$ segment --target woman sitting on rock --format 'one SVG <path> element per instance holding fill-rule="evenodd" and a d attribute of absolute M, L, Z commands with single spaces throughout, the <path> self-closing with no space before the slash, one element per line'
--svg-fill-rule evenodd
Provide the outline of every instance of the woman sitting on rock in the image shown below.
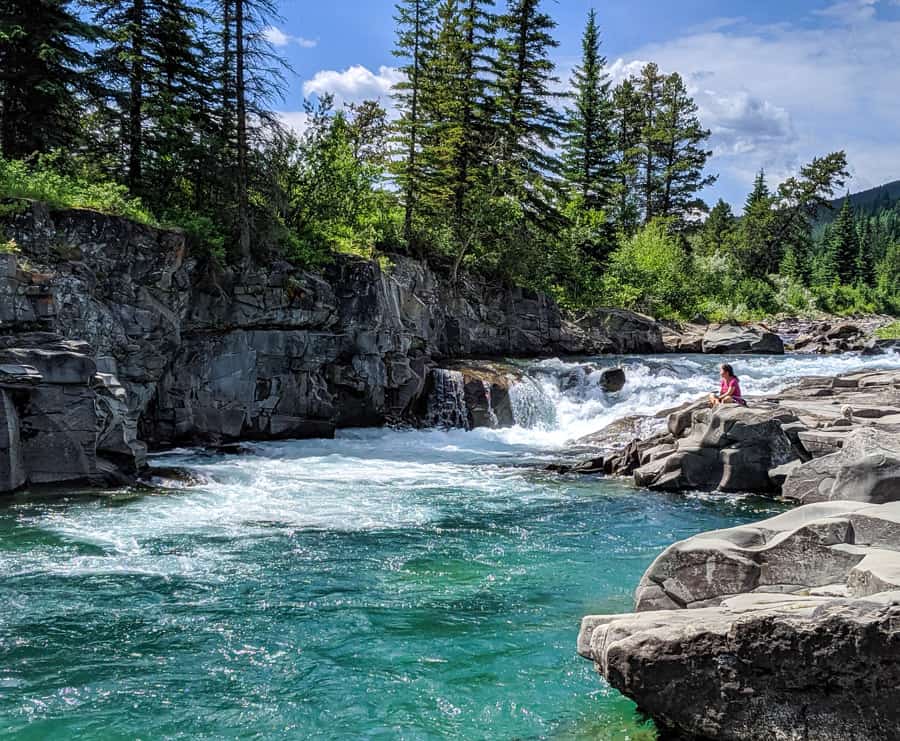
<path fill-rule="evenodd" d="M 713 408 L 724 404 L 734 403 L 743 406 L 747 405 L 742 396 L 739 380 L 734 373 L 733 368 L 730 364 L 725 363 L 720 366 L 720 373 L 721 381 L 719 394 L 710 394 L 710 403 Z"/>

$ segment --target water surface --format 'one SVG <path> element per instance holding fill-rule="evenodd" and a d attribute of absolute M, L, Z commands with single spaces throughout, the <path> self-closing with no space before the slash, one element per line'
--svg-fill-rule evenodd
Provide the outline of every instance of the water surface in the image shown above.
<path fill-rule="evenodd" d="M 653 411 L 696 394 L 715 382 L 715 358 L 624 358 L 630 383 L 617 395 L 601 392 L 594 369 L 553 360 L 530 365 L 518 409 L 532 426 L 496 431 L 347 431 L 334 440 L 260 444 L 238 457 L 183 450 L 157 458 L 158 465 L 184 465 L 207 479 L 207 484 L 156 493 L 58 499 L 11 498 L 0 513 L 0 738 L 282 738 L 625 739 L 646 735 L 631 703 L 610 689 L 573 650 L 579 621 L 583 614 L 629 611 L 634 587 L 647 564 L 670 542 L 697 532 L 755 520 L 778 511 L 779 505 L 762 499 L 708 495 L 666 496 L 636 489 L 624 481 L 551 475 L 541 467 L 564 453 L 566 441 L 628 414 Z M 747 393 L 773 390 L 802 375 L 880 366 L 900 367 L 899 357 L 749 358 L 737 364 Z"/>

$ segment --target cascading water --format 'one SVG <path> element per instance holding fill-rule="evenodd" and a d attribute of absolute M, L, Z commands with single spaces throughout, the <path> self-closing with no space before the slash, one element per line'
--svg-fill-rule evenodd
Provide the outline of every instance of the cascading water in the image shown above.
<path fill-rule="evenodd" d="M 695 533 L 750 522 L 779 511 L 779 505 L 763 500 L 705 496 L 659 496 L 604 477 L 560 477 L 542 469 L 569 449 L 567 442 L 629 415 L 654 413 L 716 387 L 718 357 L 657 356 L 518 363 L 525 379 L 512 389 L 516 427 L 464 431 L 463 377 L 453 370 L 437 373 L 433 416 L 451 430 L 342 430 L 335 439 L 248 444 L 251 455 L 227 456 L 200 450 L 171 452 L 156 461 L 187 468 L 207 484 L 163 492 L 61 499 L 9 498 L 0 515 L 0 639 L 0 736 L 14 738 L 345 738 L 635 738 L 639 726 L 632 704 L 611 690 L 598 691 L 592 666 L 573 657 L 578 623 L 583 614 L 628 612 L 639 576 L 665 546 Z M 900 355 L 866 356 L 731 357 L 747 395 L 774 391 L 803 376 L 841 373 L 866 368 L 900 368 Z M 613 364 L 624 366 L 628 383 L 615 395 L 602 391 L 598 371 Z"/>
<path fill-rule="evenodd" d="M 468 428 L 468 411 L 465 399 L 465 387 L 463 375 L 460 371 L 437 368 L 431 371 L 431 378 L 432 386 L 427 402 L 426 424 L 431 427 L 446 428 Z"/>

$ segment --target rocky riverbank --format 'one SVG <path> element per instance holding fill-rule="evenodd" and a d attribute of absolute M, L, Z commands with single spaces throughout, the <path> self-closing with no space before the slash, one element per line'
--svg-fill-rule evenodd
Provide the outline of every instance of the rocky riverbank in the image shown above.
<path fill-rule="evenodd" d="M 832 378 L 807 378 L 796 386 L 773 396 L 750 398 L 748 407 L 732 405 L 712 410 L 705 398 L 658 416 L 666 420 L 666 429 L 643 439 L 634 439 L 628 446 L 602 459 L 592 458 L 592 469 L 615 475 L 633 476 L 637 485 L 663 491 L 705 491 L 748 492 L 777 495 L 802 504 L 841 498 L 881 504 L 889 492 L 900 492 L 900 372 L 858 372 Z M 603 439 L 602 431 L 588 439 Z"/>
<path fill-rule="evenodd" d="M 88 211 L 52 211 L 40 204 L 30 204 L 26 211 L 4 218 L 3 237 L 14 241 L 19 252 L 4 254 L 0 266 L 0 325 L 7 354 L 19 367 L 8 372 L 7 419 L 8 475 L 0 490 L 45 480 L 70 481 L 72 471 L 89 483 L 115 459 L 116 479 L 142 466 L 144 443 L 154 448 L 183 444 L 222 444 L 240 440 L 331 436 L 336 428 L 400 422 L 427 423 L 427 394 L 435 369 L 449 369 L 453 358 L 664 352 L 663 326 L 648 317 L 619 310 L 598 310 L 576 322 L 566 320 L 551 298 L 524 289 L 491 285 L 468 277 L 454 286 L 417 261 L 397 256 L 387 271 L 374 262 L 340 257 L 316 274 L 283 262 L 226 269 L 190 251 L 184 235 Z M 41 449 L 79 445 L 85 454 L 55 477 L 23 451 L 32 426 L 22 386 L 43 384 L 29 397 L 46 407 L 50 386 L 57 384 L 43 361 L 47 353 L 63 353 L 84 372 L 66 386 L 66 394 L 81 388 L 78 419 L 46 412 L 59 439 L 43 439 Z M 465 379 L 465 427 L 511 423 L 502 399 L 504 381 L 495 373 L 486 385 L 478 368 Z M 115 456 L 108 446 L 108 412 L 96 412 L 92 426 L 88 408 L 111 396 L 102 389 L 113 389 L 119 417 Z M 724 328 L 720 334 L 738 350 L 744 345 L 745 328 Z M 489 404 L 488 392 L 499 398 L 496 405 Z"/>
<path fill-rule="evenodd" d="M 578 639 L 578 653 L 592 661 L 611 685 L 633 699 L 663 729 L 685 738 L 736 740 L 765 738 L 789 741 L 867 739 L 886 741 L 900 737 L 900 710 L 889 696 L 900 677 L 900 502 L 872 506 L 856 501 L 837 500 L 805 506 L 756 524 L 703 534 L 671 546 L 654 561 L 639 583 L 634 614 L 585 616 Z"/>
<path fill-rule="evenodd" d="M 0 491 L 30 483 L 82 481 L 125 480 L 143 465 L 144 449 L 180 445 L 222 445 L 237 441 L 331 436 L 340 427 L 443 423 L 443 413 L 462 427 L 510 425 L 512 421 L 508 400 L 510 374 L 459 359 L 671 352 L 782 353 L 785 347 L 777 335 L 760 326 L 712 325 L 675 327 L 632 312 L 605 308 L 570 321 L 547 296 L 516 287 L 492 285 L 470 276 L 453 285 L 420 262 L 397 255 L 388 270 L 371 261 L 340 257 L 317 273 L 281 261 L 226 269 L 191 251 L 183 234 L 83 210 L 52 211 L 37 202 L 23 212 L 4 217 L 0 230 L 18 249 L 0 259 L 0 330 L 9 360 L 7 411 L 8 460 L 1 464 L 10 471 Z M 23 386 L 43 384 L 36 395 L 48 421 L 40 449 L 80 447 L 85 453 L 55 476 L 26 452 L 33 428 Z M 65 384 L 69 396 L 79 388 L 84 394 L 68 415 L 55 414 L 48 399 L 56 377 L 46 369 L 45 354 L 68 353 L 66 363 L 81 365 L 79 381 Z M 430 393 L 437 386 L 454 390 L 446 409 L 436 409 Z"/>

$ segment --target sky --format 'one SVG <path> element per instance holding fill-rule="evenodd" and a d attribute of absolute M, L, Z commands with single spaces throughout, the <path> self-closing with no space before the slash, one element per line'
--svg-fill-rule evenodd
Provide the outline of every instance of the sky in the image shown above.
<path fill-rule="evenodd" d="M 680 72 L 698 104 L 703 125 L 712 131 L 709 169 L 719 180 L 703 194 L 710 203 L 720 197 L 740 207 L 757 172 L 763 167 L 773 186 L 815 156 L 841 149 L 846 150 L 852 177 L 848 189 L 858 191 L 900 178 L 900 0 L 755 0 L 751 2 L 678 0 L 543 0 L 543 7 L 558 23 L 554 56 L 558 75 L 565 84 L 578 61 L 581 35 L 589 8 L 596 8 L 609 70 L 616 81 L 654 60 L 664 72 Z M 392 53 L 394 41 L 394 0 L 279 0 L 281 16 L 268 30 L 268 36 L 293 69 L 281 111 L 286 123 L 302 128 L 302 100 L 324 92 L 333 93 L 338 103 L 377 98 L 390 108 L 390 87 L 398 78 Z"/>

